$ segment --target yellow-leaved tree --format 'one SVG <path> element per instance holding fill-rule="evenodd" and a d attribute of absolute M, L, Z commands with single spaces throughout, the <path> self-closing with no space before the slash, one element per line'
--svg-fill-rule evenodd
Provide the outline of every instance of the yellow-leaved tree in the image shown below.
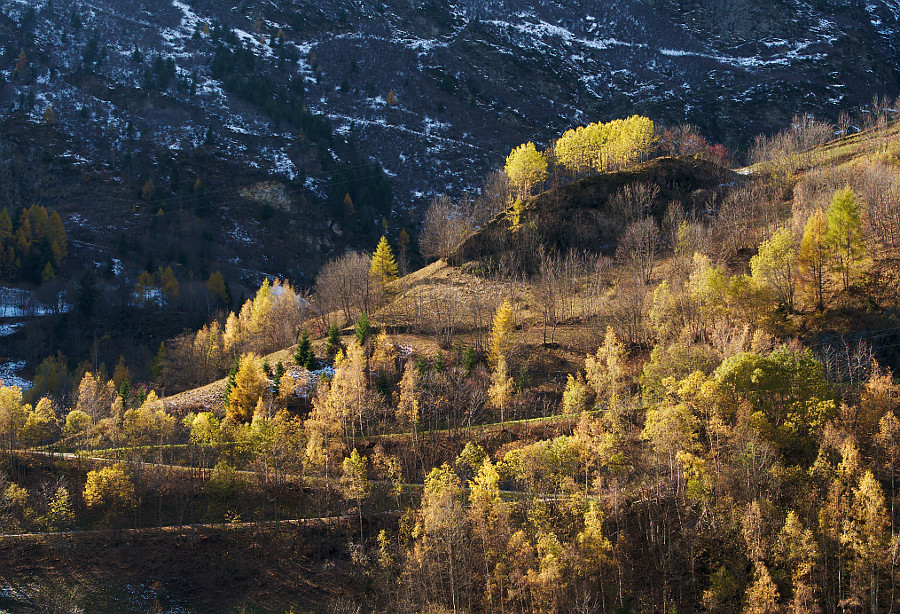
<path fill-rule="evenodd" d="M 256 354 L 248 353 L 241 356 L 238 369 L 234 378 L 234 386 L 229 395 L 226 416 L 237 422 L 247 422 L 252 419 L 254 410 L 267 388 L 268 380 L 263 372 L 261 360 Z"/>
<path fill-rule="evenodd" d="M 827 241 L 828 229 L 828 220 L 824 211 L 819 207 L 810 217 L 806 224 L 797 259 L 798 270 L 803 286 L 814 299 L 817 309 L 824 310 L 824 298 L 830 253 Z"/>
<path fill-rule="evenodd" d="M 385 236 L 382 236 L 374 253 L 371 262 L 370 269 L 370 273 L 382 287 L 388 283 L 397 279 L 398 273 L 398 268 L 390 246 Z"/>
<path fill-rule="evenodd" d="M 127 472 L 124 465 L 121 463 L 88 472 L 83 495 L 85 504 L 88 508 L 104 510 L 107 520 L 112 522 L 120 519 L 122 514 L 134 507 L 136 503 L 134 485 L 131 477 Z"/>
<path fill-rule="evenodd" d="M 488 353 L 488 361 L 491 367 L 496 367 L 499 363 L 500 358 L 505 356 L 511 347 L 512 343 L 511 336 L 515 329 L 512 307 L 509 300 L 505 300 L 497 309 L 494 318 L 490 338 L 490 343 Z"/>
<path fill-rule="evenodd" d="M 530 195 L 533 187 L 541 183 L 546 179 L 548 162 L 543 153 L 537 151 L 534 143 L 529 142 L 513 149 L 506 160 L 504 171 L 520 198 L 524 198 Z"/>

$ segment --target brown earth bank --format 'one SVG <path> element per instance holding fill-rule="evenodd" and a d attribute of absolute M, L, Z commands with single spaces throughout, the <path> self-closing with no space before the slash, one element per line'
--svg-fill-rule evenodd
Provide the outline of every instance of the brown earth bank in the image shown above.
<path fill-rule="evenodd" d="M 216 612 L 326 612 L 342 602 L 358 601 L 366 588 L 364 573 L 352 562 L 349 545 L 357 538 L 358 525 L 355 518 L 334 518 L 280 524 L 194 527 L 90 532 L 0 539 L 0 611 L 17 612 Z M 368 534 L 376 534 L 381 523 L 396 522 L 394 518 L 376 517 L 367 528 Z"/>

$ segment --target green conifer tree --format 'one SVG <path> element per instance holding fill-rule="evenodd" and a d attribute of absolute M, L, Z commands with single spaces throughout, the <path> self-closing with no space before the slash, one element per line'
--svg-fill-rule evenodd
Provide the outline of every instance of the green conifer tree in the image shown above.
<path fill-rule="evenodd" d="M 296 364 L 305 368 L 312 371 L 315 367 L 315 357 L 312 349 L 308 331 L 304 328 L 302 331 L 294 357 Z"/>

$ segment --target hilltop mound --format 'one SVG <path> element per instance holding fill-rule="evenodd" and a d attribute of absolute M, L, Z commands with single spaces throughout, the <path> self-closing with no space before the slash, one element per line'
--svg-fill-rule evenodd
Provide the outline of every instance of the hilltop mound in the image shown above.
<path fill-rule="evenodd" d="M 512 257 L 522 265 L 521 251 L 535 253 L 541 249 L 565 252 L 573 249 L 601 252 L 614 250 L 617 234 L 622 228 L 622 212 L 616 196 L 627 186 L 647 186 L 652 196 L 641 207 L 660 218 L 670 202 L 680 201 L 687 212 L 701 209 L 719 192 L 743 179 L 741 175 L 706 160 L 683 158 L 659 158 L 627 170 L 590 177 L 574 183 L 551 189 L 524 201 L 517 224 L 511 211 L 503 212 L 463 241 L 449 258 L 450 264 L 458 266 L 471 261 L 497 261 Z"/>

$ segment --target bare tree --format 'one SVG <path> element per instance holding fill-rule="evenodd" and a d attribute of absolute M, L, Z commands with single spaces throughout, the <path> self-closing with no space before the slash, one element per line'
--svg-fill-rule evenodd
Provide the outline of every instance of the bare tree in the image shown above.
<path fill-rule="evenodd" d="M 654 218 L 647 217 L 629 224 L 621 238 L 616 253 L 616 258 L 629 267 L 636 282 L 642 285 L 648 284 L 651 278 L 657 255 L 660 235 L 658 225 Z"/>
<path fill-rule="evenodd" d="M 422 229 L 419 239 L 420 248 L 423 256 L 428 260 L 447 258 L 461 241 L 475 229 L 475 221 L 469 198 L 455 204 L 450 197 L 443 195 L 433 199 L 426 210 Z"/>
<path fill-rule="evenodd" d="M 623 228 L 632 222 L 648 215 L 653 207 L 659 192 L 659 185 L 645 183 L 632 183 L 626 185 L 613 196 L 611 203 L 613 214 L 619 226 Z"/>
<path fill-rule="evenodd" d="M 480 196 L 473 201 L 473 217 L 476 228 L 484 225 L 500 212 L 505 210 L 513 202 L 512 191 L 508 177 L 500 170 L 487 175 L 482 186 Z"/>
<path fill-rule="evenodd" d="M 900 244 L 900 175 L 893 166 L 877 162 L 867 162 L 856 174 L 858 189 L 866 211 L 865 219 L 867 234 L 880 245 L 895 248 Z"/>
<path fill-rule="evenodd" d="M 349 252 L 325 264 L 316 279 L 314 293 L 316 305 L 324 318 L 334 312 L 341 312 L 345 324 L 353 321 L 355 312 L 369 313 L 375 303 L 377 290 L 369 275 L 370 261 L 368 256 L 359 252 Z"/>

